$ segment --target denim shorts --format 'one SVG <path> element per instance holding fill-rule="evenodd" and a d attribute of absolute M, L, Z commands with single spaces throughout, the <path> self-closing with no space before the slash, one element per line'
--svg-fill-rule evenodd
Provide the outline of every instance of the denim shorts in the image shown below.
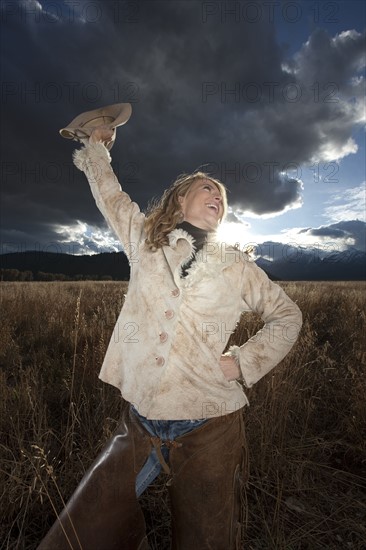
<path fill-rule="evenodd" d="M 158 437 L 162 440 L 169 440 L 173 441 L 175 438 L 193 430 L 205 423 L 209 419 L 193 420 L 150 420 L 140 415 L 133 405 L 131 405 L 131 410 L 148 432 L 153 436 Z M 138 498 L 156 478 L 162 470 L 162 468 L 154 446 L 151 452 L 141 470 L 138 474 L 136 480 L 136 494 Z M 162 444 L 161 449 L 165 462 L 169 463 L 169 448 Z"/>

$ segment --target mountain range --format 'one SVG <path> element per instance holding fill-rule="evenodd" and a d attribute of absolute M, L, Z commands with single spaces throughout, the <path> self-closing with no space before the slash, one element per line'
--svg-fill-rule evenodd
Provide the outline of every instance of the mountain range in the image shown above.
<path fill-rule="evenodd" d="M 268 260 L 263 257 L 259 257 L 256 262 L 262 269 L 275 279 L 286 280 L 366 280 L 366 253 L 353 248 L 342 252 L 332 252 L 319 254 L 319 249 L 303 248 L 299 248 L 293 257 L 283 258 Z"/>
<path fill-rule="evenodd" d="M 39 273 L 62 274 L 70 278 L 93 278 L 91 279 L 111 278 L 115 280 L 129 280 L 129 267 L 127 259 L 123 252 L 108 252 L 92 255 L 75 255 L 37 251 L 27 251 L 18 253 L 9 253 L 0 255 L 0 269 L 5 270 L 17 270 L 21 272 L 32 272 L 34 281 L 39 279 Z M 258 257 L 255 261 L 268 275 L 272 280 L 366 280 L 366 253 L 356 249 L 350 249 L 340 252 L 319 253 L 319 249 L 303 248 L 298 248 L 288 255 L 275 258 Z"/>

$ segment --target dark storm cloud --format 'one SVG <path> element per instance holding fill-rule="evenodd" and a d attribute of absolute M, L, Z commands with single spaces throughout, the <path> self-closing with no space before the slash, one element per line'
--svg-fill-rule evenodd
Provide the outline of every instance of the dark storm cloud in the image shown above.
<path fill-rule="evenodd" d="M 94 225 L 103 224 L 84 179 L 71 165 L 71 153 L 75 145 L 60 138 L 57 131 L 80 112 L 119 101 L 131 101 L 134 115 L 126 126 L 118 130 L 118 138 L 112 150 L 113 165 L 124 187 L 143 208 L 181 173 L 202 167 L 224 180 L 230 191 L 229 200 L 232 205 L 258 214 L 280 212 L 301 202 L 301 183 L 296 175 L 296 166 L 318 159 L 338 158 L 353 149 L 350 139 L 354 125 L 359 122 L 360 83 L 350 81 L 361 67 L 363 37 L 358 32 L 333 38 L 321 30 L 316 30 L 294 59 L 285 60 L 268 11 L 255 23 L 242 19 L 238 22 L 222 18 L 219 2 L 90 2 L 83 0 L 50 2 L 33 0 L 28 2 L 6 2 L 2 3 L 4 69 L 1 101 L 3 113 L 2 176 L 4 198 L 3 227 L 29 239 L 47 241 L 60 238 L 54 231 L 55 225 L 73 225 L 78 220 Z M 220 9 L 217 13 L 208 13 L 208 6 Z"/>
<path fill-rule="evenodd" d="M 299 231 L 298 233 L 312 237 L 322 237 L 323 239 L 328 238 L 329 240 L 345 242 L 349 240 L 352 242 L 352 246 L 358 250 L 366 252 L 366 244 L 365 239 L 366 231 L 366 223 L 359 220 L 348 221 L 340 222 L 326 226 L 322 226 L 318 228 L 306 228 Z"/>

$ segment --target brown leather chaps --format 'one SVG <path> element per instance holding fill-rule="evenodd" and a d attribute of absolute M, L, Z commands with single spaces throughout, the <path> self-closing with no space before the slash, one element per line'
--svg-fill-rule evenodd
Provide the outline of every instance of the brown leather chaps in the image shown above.
<path fill-rule="evenodd" d="M 246 448 L 242 410 L 224 416 L 211 419 L 194 430 L 176 438 L 176 444 L 170 448 L 169 464 L 171 473 L 167 483 L 170 497 L 172 521 L 172 550 L 242 550 L 241 540 L 242 528 L 242 481 L 247 469 Z M 70 500 L 38 548 L 38 550 L 144 550 L 149 549 L 145 528 L 144 516 L 135 493 L 136 477 L 150 453 L 152 446 L 151 436 L 127 406 L 123 418 L 116 432 L 86 473 Z"/>

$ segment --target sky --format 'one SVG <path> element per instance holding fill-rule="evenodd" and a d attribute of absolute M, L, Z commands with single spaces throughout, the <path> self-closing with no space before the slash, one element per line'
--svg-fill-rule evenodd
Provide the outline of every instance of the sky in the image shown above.
<path fill-rule="evenodd" d="M 271 245 L 296 246 L 327 251 L 365 250 L 365 32 L 366 14 L 364 1 L 258 0 L 229 2 L 197 0 L 174 1 L 22 0 L 2 0 L 0 10 L 1 28 L 1 253 L 35 250 L 80 254 L 123 250 L 98 211 L 85 178 L 72 164 L 72 152 L 80 144 L 62 138 L 58 133 L 79 113 L 114 103 L 130 102 L 134 111 L 127 125 L 117 128 L 117 139 L 111 151 L 112 165 L 124 189 L 143 210 L 181 174 L 203 169 L 227 186 L 230 209 L 227 221 L 221 228 L 221 239 L 244 247 L 253 243 L 264 257 L 271 258 Z"/>

